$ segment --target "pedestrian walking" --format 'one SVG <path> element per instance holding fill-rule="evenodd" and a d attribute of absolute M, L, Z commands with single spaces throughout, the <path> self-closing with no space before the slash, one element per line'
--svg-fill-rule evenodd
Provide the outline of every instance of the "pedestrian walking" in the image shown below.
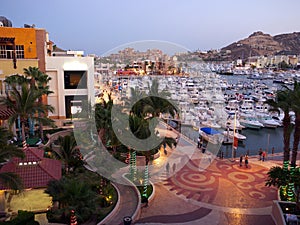
<path fill-rule="evenodd" d="M 221 158 L 219 159 L 223 159 L 223 151 L 220 151 L 219 157 Z"/>
<path fill-rule="evenodd" d="M 168 174 L 169 172 L 170 166 L 169 161 L 166 165 L 166 170 Z"/>
<path fill-rule="evenodd" d="M 242 167 L 243 159 L 243 155 L 241 155 L 240 158 L 240 167 Z"/>
<path fill-rule="evenodd" d="M 248 155 L 246 155 L 245 158 L 245 165 L 247 169 L 248 167 L 248 162 L 249 164 L 248 159 Z"/>
<path fill-rule="evenodd" d="M 272 156 L 274 154 L 275 150 L 274 146 L 273 148 L 272 146 Z"/>
<path fill-rule="evenodd" d="M 173 174 L 175 172 L 176 168 L 176 163 L 174 163 L 172 167 L 173 171 Z"/>
<path fill-rule="evenodd" d="M 263 151 L 262 156 L 262 161 L 265 161 L 266 155 L 266 151 Z"/>
<path fill-rule="evenodd" d="M 259 152 L 259 159 L 261 162 L 262 158 L 262 152 L 263 154 L 262 148 L 260 148 L 258 154 Z"/>
<path fill-rule="evenodd" d="M 174 146 L 176 149 L 176 145 L 177 147 L 179 137 L 177 136 L 176 135 Z"/>
<path fill-rule="evenodd" d="M 197 147 L 200 148 L 201 146 L 201 141 L 199 136 L 197 142 Z"/>

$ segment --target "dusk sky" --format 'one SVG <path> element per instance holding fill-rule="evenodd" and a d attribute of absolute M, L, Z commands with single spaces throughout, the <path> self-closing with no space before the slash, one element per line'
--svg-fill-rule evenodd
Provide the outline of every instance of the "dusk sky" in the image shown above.
<path fill-rule="evenodd" d="M 212 0 L 208 1 L 194 0 L 153 0 L 149 1 L 137 0 L 56 0 L 47 1 L 39 0 L 10 0 L 8 1 L 1 1 L 0 16 L 4 16 L 11 20 L 14 27 L 21 27 L 25 24 L 34 24 L 39 28 L 44 28 L 49 32 L 50 38 L 58 47 L 68 50 L 84 50 L 86 54 L 93 54 L 101 55 L 112 49 L 130 42 L 149 40 L 156 40 L 175 43 L 192 51 L 199 50 L 219 49 L 231 43 L 247 37 L 256 30 L 273 35 L 300 31 L 300 0 L 253 0 L 249 1 L 235 0 Z"/>

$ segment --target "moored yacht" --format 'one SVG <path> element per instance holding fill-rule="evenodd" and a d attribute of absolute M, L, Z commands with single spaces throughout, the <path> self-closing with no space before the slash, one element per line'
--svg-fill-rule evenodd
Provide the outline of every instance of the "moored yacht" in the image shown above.
<path fill-rule="evenodd" d="M 240 123 L 247 128 L 255 129 L 259 129 L 265 126 L 260 122 L 258 120 L 253 114 L 242 114 L 239 119 Z"/>
<path fill-rule="evenodd" d="M 265 127 L 272 128 L 276 128 L 281 125 L 279 124 L 281 123 L 279 123 L 273 119 L 270 115 L 266 114 L 262 114 L 264 113 L 261 114 L 257 114 L 258 121 L 262 123 L 264 126 Z"/>

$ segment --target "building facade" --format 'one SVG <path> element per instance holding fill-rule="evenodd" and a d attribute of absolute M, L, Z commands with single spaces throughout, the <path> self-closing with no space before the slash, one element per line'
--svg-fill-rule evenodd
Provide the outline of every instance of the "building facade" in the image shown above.
<path fill-rule="evenodd" d="M 5 94 L 5 87 L 3 81 L 5 77 L 16 74 L 23 74 L 23 69 L 30 66 L 34 67 L 38 67 L 40 71 L 45 72 L 45 56 L 47 53 L 47 37 L 45 29 L 35 28 L 24 28 L 4 27 L 0 27 L 0 95 Z"/>
<path fill-rule="evenodd" d="M 69 56 L 46 56 L 46 73 L 51 79 L 49 84 L 50 88 L 54 93 L 50 94 L 48 97 L 48 104 L 52 105 L 55 109 L 55 113 L 48 113 L 49 117 L 53 119 L 65 119 L 72 118 L 72 115 L 80 111 L 83 101 L 89 101 L 94 104 L 94 57 L 85 57 Z"/>

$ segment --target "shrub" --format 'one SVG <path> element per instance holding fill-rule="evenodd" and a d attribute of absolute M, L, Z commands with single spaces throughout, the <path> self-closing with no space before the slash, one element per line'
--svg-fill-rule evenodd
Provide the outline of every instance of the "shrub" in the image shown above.
<path fill-rule="evenodd" d="M 40 224 L 36 221 L 34 221 L 34 213 L 32 212 L 25 211 L 19 210 L 18 213 L 17 218 L 16 216 L 13 220 L 5 222 L 0 222 L 1 225 L 3 224 L 10 225 L 29 225 Z"/>

